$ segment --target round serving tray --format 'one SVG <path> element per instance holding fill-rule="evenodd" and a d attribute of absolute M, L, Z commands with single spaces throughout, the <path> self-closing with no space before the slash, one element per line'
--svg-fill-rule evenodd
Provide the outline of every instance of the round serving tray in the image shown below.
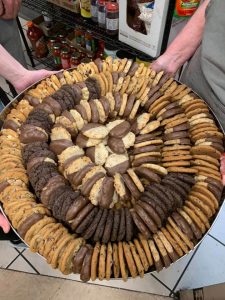
<path fill-rule="evenodd" d="M 36 82 L 28 87 L 10 102 L 0 113 L 0 128 L 1 130 L 6 117 L 13 107 L 14 108 L 19 102 L 19 101 L 23 99 L 26 92 L 30 89 L 34 88 L 42 81 L 49 77 L 46 77 Z M 177 260 L 175 262 L 171 262 L 170 266 L 181 260 L 190 253 L 194 251 L 201 243 L 212 229 L 215 224 L 221 213 L 222 209 L 225 209 L 225 194 L 223 191 L 222 195 L 222 198 L 220 207 L 217 212 L 214 216 L 214 220 L 211 224 L 211 226 L 201 239 L 198 242 L 194 247 L 193 250 L 190 250 L 189 253 L 185 254 Z M 199 96 L 195 91 L 191 91 L 194 92 L 196 96 L 204 101 L 207 105 L 216 122 L 218 127 L 222 132 L 225 136 L 225 129 L 222 127 L 220 122 L 217 117 L 214 113 L 211 108 L 206 101 Z M 29 246 L 18 233 L 16 229 L 13 227 L 11 222 L 6 215 L 0 201 L 0 210 L 5 217 L 8 221 L 12 229 L 15 233 L 27 247 L 28 248 L 30 247 Z M 151 274 L 151 273 L 155 272 L 155 270 L 153 271 L 145 272 L 145 274 Z M 46 260 L 43 256 L 36 252 L 41 257 Z M 174 80 L 178 83 L 181 84 L 178 80 Z M 110 278 L 112 279 L 110 280 L 114 279 L 116 278 Z M 74 69 L 70 69 L 68 70 L 72 70 Z"/>

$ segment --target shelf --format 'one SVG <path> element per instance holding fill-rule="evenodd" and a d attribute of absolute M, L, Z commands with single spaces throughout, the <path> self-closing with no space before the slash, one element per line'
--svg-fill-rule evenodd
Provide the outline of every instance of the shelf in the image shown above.
<path fill-rule="evenodd" d="M 22 3 L 23 6 L 33 10 L 41 14 L 43 10 L 46 11 L 53 16 L 54 20 L 55 20 L 73 28 L 77 26 L 81 26 L 86 29 L 91 31 L 93 35 L 96 39 L 102 39 L 107 43 L 114 46 L 120 50 L 126 51 L 135 56 L 140 56 L 144 59 L 150 60 L 151 57 L 142 52 L 135 49 L 119 41 L 117 37 L 108 36 L 105 30 L 98 27 L 98 25 L 91 20 L 87 20 L 83 18 L 79 15 L 71 12 L 70 11 L 48 2 L 44 0 L 23 0 Z"/>

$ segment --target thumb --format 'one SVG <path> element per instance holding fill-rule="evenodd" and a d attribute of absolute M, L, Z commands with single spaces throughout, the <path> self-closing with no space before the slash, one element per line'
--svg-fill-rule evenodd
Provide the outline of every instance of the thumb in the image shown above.
<path fill-rule="evenodd" d="M 3 229 L 4 233 L 8 233 L 10 230 L 10 225 L 7 219 L 0 213 L 0 227 Z"/>

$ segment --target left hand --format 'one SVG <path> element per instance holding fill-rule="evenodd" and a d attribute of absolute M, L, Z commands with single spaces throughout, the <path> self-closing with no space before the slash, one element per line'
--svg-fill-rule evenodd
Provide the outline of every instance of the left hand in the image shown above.
<path fill-rule="evenodd" d="M 4 233 L 8 233 L 10 230 L 10 225 L 7 219 L 0 213 L 0 227 L 3 229 Z"/>
<path fill-rule="evenodd" d="M 21 2 L 21 0 L 2 0 L 0 1 L 1 3 L 0 8 L 3 7 L 2 14 L 3 12 L 2 16 L 0 13 L 1 18 L 4 19 L 8 20 L 11 19 L 15 19 L 17 16 L 20 8 Z"/>
<path fill-rule="evenodd" d="M 14 81 L 13 84 L 17 92 L 19 93 L 21 92 L 34 83 L 46 77 L 56 73 L 55 71 L 50 71 L 43 69 L 39 70 L 35 70 L 33 71 L 27 70 L 25 70 L 21 77 L 17 79 L 15 83 Z"/>

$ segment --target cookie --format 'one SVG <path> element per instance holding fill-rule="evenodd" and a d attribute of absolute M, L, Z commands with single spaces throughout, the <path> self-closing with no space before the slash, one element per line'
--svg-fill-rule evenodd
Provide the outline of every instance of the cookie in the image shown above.
<path fill-rule="evenodd" d="M 137 227 L 139 231 L 139 233 L 140 231 L 147 240 L 150 236 L 151 238 L 151 234 L 148 228 L 144 223 L 140 217 L 139 216 L 134 209 L 131 209 L 130 212 L 134 222 Z"/>
<path fill-rule="evenodd" d="M 152 121 L 148 123 L 140 132 L 140 134 L 147 134 L 155 130 L 160 127 L 160 122 L 158 121 Z"/>
<path fill-rule="evenodd" d="M 111 271 L 113 263 L 113 249 L 111 243 L 108 243 L 107 245 L 107 249 L 106 264 L 106 272 L 105 276 L 106 280 L 110 280 L 111 274 L 112 276 L 112 271 Z"/>
<path fill-rule="evenodd" d="M 93 252 L 91 262 L 91 280 L 94 281 L 97 279 L 97 275 L 98 275 L 97 271 L 99 258 L 100 250 L 101 246 L 99 242 L 96 242 Z"/>
<path fill-rule="evenodd" d="M 128 272 L 126 266 L 124 254 L 123 246 L 122 242 L 119 242 L 118 245 L 118 254 L 119 260 L 120 270 L 123 281 L 127 281 L 128 276 Z"/>
<path fill-rule="evenodd" d="M 143 278 L 144 276 L 144 268 L 141 261 L 139 256 L 136 250 L 135 245 L 131 242 L 129 242 L 130 249 L 138 272 L 140 277 Z"/>
<path fill-rule="evenodd" d="M 126 172 L 130 165 L 128 157 L 126 155 L 112 154 L 110 155 L 109 155 L 106 161 L 105 166 L 106 169 L 109 175 L 113 176 L 114 175 L 117 173 L 123 174 Z"/>
<path fill-rule="evenodd" d="M 135 262 L 132 255 L 130 245 L 125 242 L 123 242 L 123 248 L 124 254 L 128 267 L 130 273 L 132 277 L 132 278 L 136 278 L 137 276 L 137 270 Z"/>
<path fill-rule="evenodd" d="M 80 273 L 80 279 L 84 282 L 86 282 L 90 280 L 91 274 L 91 265 L 93 250 L 92 246 L 88 245 L 88 250 L 85 256 L 83 261 L 82 266 Z"/>

